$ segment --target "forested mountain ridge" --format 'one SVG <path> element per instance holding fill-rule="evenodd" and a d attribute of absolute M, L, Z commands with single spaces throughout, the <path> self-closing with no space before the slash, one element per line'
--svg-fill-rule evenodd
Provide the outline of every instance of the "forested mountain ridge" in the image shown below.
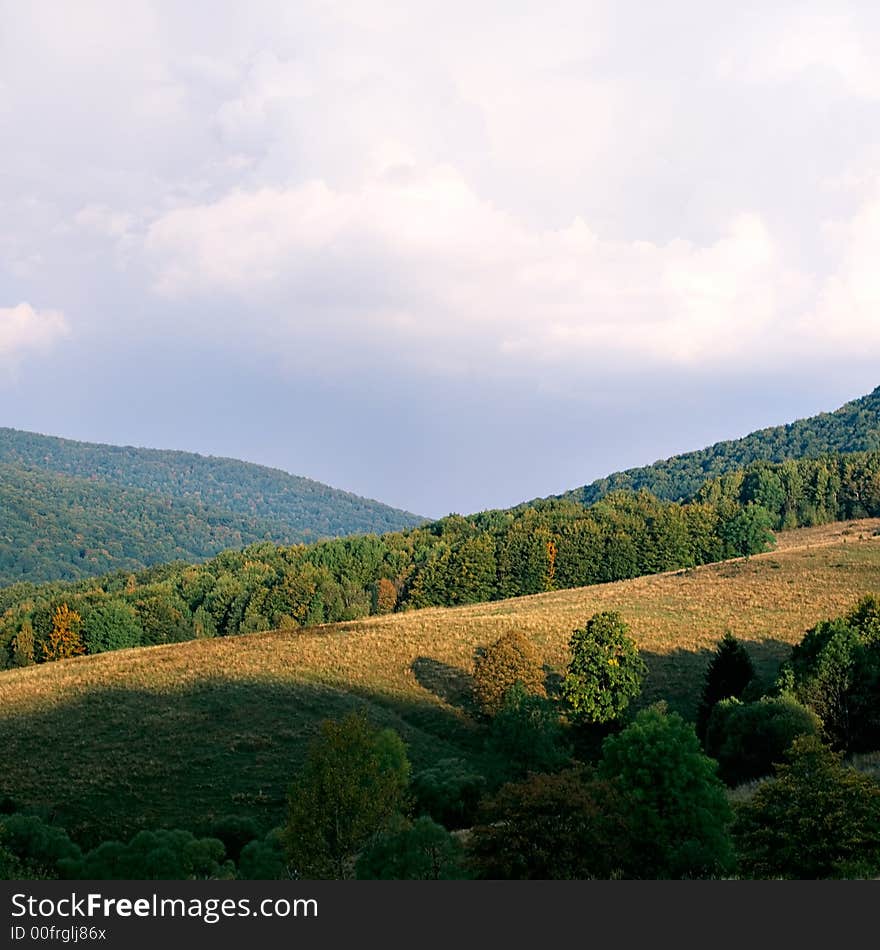
<path fill-rule="evenodd" d="M 16 512 L 26 520 L 25 500 L 64 532 L 57 537 L 66 541 L 81 534 L 86 547 L 101 549 L 108 529 L 122 559 L 118 563 L 105 558 L 90 568 L 88 558 L 71 559 L 63 550 L 51 555 L 52 542 L 19 524 L 15 533 L 16 547 L 0 551 L 0 584 L 13 579 L 40 580 L 77 577 L 117 568 L 135 568 L 179 556 L 191 560 L 267 538 L 280 543 L 291 544 L 351 534 L 382 533 L 418 525 L 423 518 L 287 472 L 237 460 L 184 452 L 87 443 L 0 427 L 0 511 L 9 512 L 0 522 L 0 546 L 13 535 L 5 521 Z M 15 561 L 16 552 L 31 550 L 35 544 L 43 553 L 41 569 L 30 573 Z M 94 538 L 88 530 L 87 513 L 93 513 L 102 524 Z M 161 511 L 174 509 L 175 517 L 160 527 Z M 146 505 L 157 524 L 140 523 Z M 51 571 L 51 557 L 56 556 L 64 569 Z M 189 520 L 185 525 L 177 516 L 185 513 Z M 42 496 L 36 486 L 42 485 L 47 494 Z M 70 513 L 82 508 L 73 521 Z"/>
<path fill-rule="evenodd" d="M 115 570 L 134 571 L 172 560 L 199 561 L 226 549 L 277 536 L 272 523 L 203 504 L 196 499 L 171 497 L 123 486 L 7 464 L 0 461 L 0 585 L 23 581 L 76 580 Z"/>
<path fill-rule="evenodd" d="M 660 499 L 675 501 L 693 498 L 707 480 L 742 469 L 757 461 L 781 462 L 792 459 L 816 458 L 825 454 L 880 450 L 880 386 L 870 394 L 847 403 L 835 411 L 756 431 L 740 439 L 723 441 L 703 449 L 668 458 L 650 465 L 615 473 L 556 497 L 571 499 L 589 506 L 613 491 L 646 489 Z"/>

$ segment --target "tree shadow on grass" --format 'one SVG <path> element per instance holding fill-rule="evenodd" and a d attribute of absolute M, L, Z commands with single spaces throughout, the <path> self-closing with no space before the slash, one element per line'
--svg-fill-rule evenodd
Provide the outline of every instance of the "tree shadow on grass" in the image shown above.
<path fill-rule="evenodd" d="M 478 716 L 478 710 L 474 701 L 474 680 L 472 675 L 459 668 L 427 656 L 420 656 L 413 661 L 410 667 L 419 685 L 448 704 L 464 712 L 469 716 Z"/>
<path fill-rule="evenodd" d="M 212 676 L 195 683 L 167 689 L 96 687 L 39 709 L 7 705 L 0 723 L 0 746 L 3 750 L 0 798 L 7 794 L 19 807 L 50 816 L 86 848 L 111 838 L 126 839 L 139 830 L 164 827 L 199 829 L 226 815 L 251 818 L 265 831 L 284 821 L 289 787 L 324 719 L 338 719 L 362 709 L 376 726 L 394 728 L 405 740 L 414 772 L 446 757 L 472 759 L 481 745 L 477 727 L 462 714 L 439 703 L 355 687 L 345 689 L 323 684 Z"/>

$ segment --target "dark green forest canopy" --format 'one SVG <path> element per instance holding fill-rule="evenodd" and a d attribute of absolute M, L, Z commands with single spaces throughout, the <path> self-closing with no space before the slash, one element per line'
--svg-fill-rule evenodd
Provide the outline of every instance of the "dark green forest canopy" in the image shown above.
<path fill-rule="evenodd" d="M 424 519 L 365 498 L 274 469 L 230 459 L 202 456 L 191 453 L 91 444 L 0 427 L 0 583 L 78 578 L 116 569 L 134 570 L 175 558 L 195 560 L 265 539 L 288 544 L 354 534 L 400 530 L 418 524 Z"/>
<path fill-rule="evenodd" d="M 659 498 L 667 500 L 684 500 L 694 497 L 706 480 L 741 469 L 758 460 L 780 462 L 790 459 L 816 458 L 824 454 L 880 450 L 880 386 L 870 394 L 850 402 L 836 411 L 757 431 L 741 439 L 720 442 L 707 448 L 656 462 L 651 465 L 619 472 L 558 496 L 590 504 L 614 491 L 646 489 Z"/>

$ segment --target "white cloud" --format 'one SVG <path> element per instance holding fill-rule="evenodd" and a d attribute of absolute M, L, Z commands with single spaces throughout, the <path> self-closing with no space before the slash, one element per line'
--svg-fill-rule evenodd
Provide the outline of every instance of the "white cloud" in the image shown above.
<path fill-rule="evenodd" d="M 7 371 L 14 370 L 21 358 L 31 351 L 43 351 L 51 347 L 70 332 L 68 323 L 63 313 L 56 310 L 36 310 L 28 303 L 22 302 L 15 306 L 0 309 L 0 363 Z"/>
<path fill-rule="evenodd" d="M 247 330 L 289 337 L 303 334 L 310 320 L 307 311 L 331 313 L 349 338 L 367 336 L 376 325 L 394 325 L 399 347 L 415 358 L 438 356 L 435 347 L 465 349 L 469 345 L 503 365 L 541 360 L 563 368 L 581 364 L 584 355 L 665 365 L 724 362 L 751 349 L 755 339 L 772 328 L 804 293 L 805 281 L 791 268 L 758 213 L 737 215 L 714 242 L 703 247 L 681 239 L 665 244 L 604 240 L 578 218 L 562 229 L 536 230 L 480 198 L 453 167 L 394 164 L 355 191 L 336 191 L 320 180 L 285 189 L 236 192 L 214 203 L 178 208 L 159 218 L 150 229 L 147 245 L 156 267 L 156 290 L 173 298 L 232 293 L 247 301 L 262 300 L 263 327 L 253 314 Z M 374 281 L 339 314 L 339 289 L 360 281 L 365 260 L 370 262 Z"/>

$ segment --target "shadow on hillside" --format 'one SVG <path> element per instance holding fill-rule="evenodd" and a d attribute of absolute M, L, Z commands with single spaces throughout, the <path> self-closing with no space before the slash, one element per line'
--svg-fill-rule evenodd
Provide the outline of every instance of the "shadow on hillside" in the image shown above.
<path fill-rule="evenodd" d="M 474 682 L 472 675 L 461 669 L 430 657 L 420 656 L 413 661 L 410 667 L 419 685 L 450 705 L 461 710 L 470 716 L 478 714 L 473 696 Z"/>
<path fill-rule="evenodd" d="M 700 700 L 708 666 L 714 653 L 714 649 L 706 648 L 691 650 L 678 648 L 664 653 L 642 651 L 641 655 L 649 669 L 637 704 L 639 708 L 662 700 L 666 701 L 671 709 L 680 713 L 689 720 L 694 720 Z M 747 650 L 755 667 L 755 677 L 749 693 L 761 694 L 771 687 L 781 664 L 791 653 L 791 644 L 775 639 L 751 640 L 740 637 L 740 641 Z"/>
<path fill-rule="evenodd" d="M 445 756 L 472 759 L 483 748 L 480 728 L 457 711 L 434 703 L 358 688 L 342 689 L 315 683 L 293 683 L 259 679 L 228 679 L 215 675 L 200 682 L 160 692 L 158 688 L 97 688 L 40 710 L 18 711 L 7 704 L 0 725 L 0 746 L 3 750 L 0 799 L 7 795 L 19 805 L 52 817 L 87 847 L 112 837 L 127 837 L 144 828 L 179 827 L 197 830 L 226 815 L 253 818 L 265 831 L 283 821 L 289 786 L 323 720 L 340 718 L 362 708 L 375 725 L 397 729 L 406 743 L 414 772 Z"/>

